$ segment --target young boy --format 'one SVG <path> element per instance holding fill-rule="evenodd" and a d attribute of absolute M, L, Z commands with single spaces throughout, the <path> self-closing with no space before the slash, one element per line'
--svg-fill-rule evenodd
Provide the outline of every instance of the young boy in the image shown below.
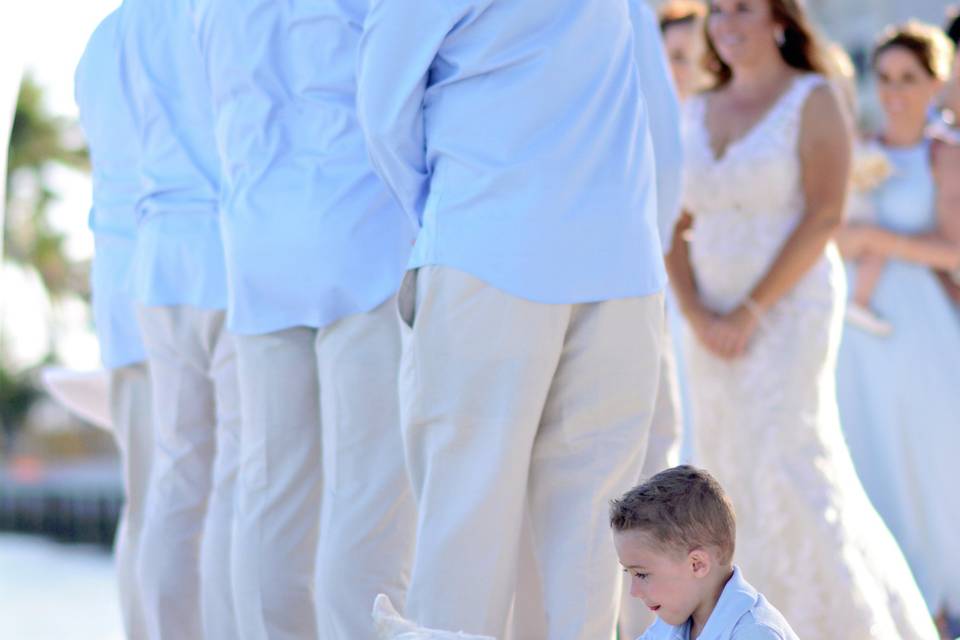
<path fill-rule="evenodd" d="M 678 466 L 659 473 L 613 502 L 610 511 L 610 521 L 620 562 L 631 577 L 631 595 L 641 599 L 659 618 L 639 640 L 797 640 L 797 636 L 780 613 L 748 583 L 732 563 L 736 536 L 735 516 L 730 501 L 716 480 L 706 472 L 690 466 Z"/>

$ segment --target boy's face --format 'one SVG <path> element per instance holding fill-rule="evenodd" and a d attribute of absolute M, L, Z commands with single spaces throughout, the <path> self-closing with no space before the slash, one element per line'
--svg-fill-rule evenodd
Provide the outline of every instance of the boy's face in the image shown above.
<path fill-rule="evenodd" d="M 705 595 L 704 567 L 700 566 L 695 554 L 669 553 L 656 546 L 645 533 L 637 531 L 614 532 L 615 544 L 621 565 L 631 577 L 630 592 L 632 597 L 640 598 L 649 609 L 665 622 L 673 626 L 683 625 L 700 605 Z"/>

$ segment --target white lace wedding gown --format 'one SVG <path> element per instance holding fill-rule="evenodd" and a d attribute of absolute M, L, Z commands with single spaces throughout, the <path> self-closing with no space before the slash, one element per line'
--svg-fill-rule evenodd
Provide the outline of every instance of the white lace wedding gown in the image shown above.
<path fill-rule="evenodd" d="M 840 258 L 832 244 L 803 280 L 767 314 L 745 357 L 734 361 L 718 359 L 690 336 L 688 350 L 691 397 L 699 463 L 716 475 L 735 503 L 738 527 L 736 558 L 745 575 L 780 610 L 803 640 L 901 640 L 937 638 L 929 613 L 899 548 L 867 498 L 853 468 L 840 428 L 835 392 L 835 367 L 841 329 L 845 282 Z M 802 106 L 813 88 L 824 82 L 822 76 L 803 74 L 747 136 L 729 146 L 722 157 L 715 158 L 704 122 L 704 97 L 690 99 L 685 114 L 687 177 L 685 207 L 694 217 L 690 249 L 697 286 L 706 306 L 720 313 L 736 308 L 765 274 L 804 211 L 798 143 Z"/>

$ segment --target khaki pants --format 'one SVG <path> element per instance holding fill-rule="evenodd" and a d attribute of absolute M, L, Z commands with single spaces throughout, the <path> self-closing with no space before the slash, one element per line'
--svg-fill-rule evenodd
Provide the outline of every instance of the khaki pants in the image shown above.
<path fill-rule="evenodd" d="M 670 332 L 665 322 L 660 365 L 660 377 L 646 455 L 640 478 L 642 480 L 679 463 L 682 432 L 682 413 L 678 379 Z M 529 532 L 525 530 L 522 539 L 511 637 L 515 640 L 525 640 L 546 637 L 545 617 L 541 593 L 542 587 L 538 583 L 538 571 L 533 553 L 532 543 L 528 542 Z M 625 575 L 619 625 L 622 638 L 635 638 L 640 636 L 656 618 L 641 601 L 630 596 L 630 575 Z"/>
<path fill-rule="evenodd" d="M 153 447 L 153 437 L 150 379 L 147 363 L 137 363 L 110 370 L 110 401 L 111 419 L 122 463 L 125 503 L 118 528 L 114 549 L 121 610 L 126 638 L 147 638 L 144 608 L 137 573 L 138 557 L 140 553 Z"/>
<path fill-rule="evenodd" d="M 153 640 L 238 637 L 231 590 L 230 557 L 234 494 L 240 429 L 235 354 L 232 340 L 224 328 L 224 312 L 181 306 L 138 308 L 138 319 L 148 355 L 152 383 L 155 432 L 152 473 L 139 560 L 140 577 L 149 638 Z"/>
<path fill-rule="evenodd" d="M 640 474 L 657 387 L 663 319 L 662 295 L 585 304 L 550 306 L 513 297 L 467 274 L 445 267 L 428 267 L 407 274 L 399 299 L 405 344 L 400 370 L 401 413 L 408 464 L 419 509 L 416 553 L 406 616 L 425 626 L 503 637 L 514 593 L 521 525 L 527 510 L 546 604 L 549 640 L 593 640 L 614 638 L 622 585 L 607 518 L 608 501 L 632 486 Z"/>
<path fill-rule="evenodd" d="M 259 336 L 237 336 L 244 425 L 241 476 L 234 554 L 234 567 L 242 638 L 262 640 L 317 638 L 324 640 L 362 640 L 375 638 L 371 614 L 375 594 L 383 592 L 402 607 L 410 570 L 415 524 L 413 500 L 406 473 L 397 412 L 396 370 L 399 358 L 399 334 L 392 299 L 371 312 L 348 317 L 320 330 L 300 327 Z"/>

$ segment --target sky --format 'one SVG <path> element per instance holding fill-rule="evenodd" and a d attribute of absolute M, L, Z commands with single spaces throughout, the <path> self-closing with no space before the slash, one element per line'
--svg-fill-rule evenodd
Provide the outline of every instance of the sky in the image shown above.
<path fill-rule="evenodd" d="M 75 117 L 77 112 L 73 99 L 73 72 L 89 37 L 99 22 L 111 11 L 119 5 L 119 0 L 19 0 L 14 19 L 24 25 L 24 30 L 29 36 L 26 43 L 26 66 L 48 91 L 49 104 L 56 112 Z"/>

